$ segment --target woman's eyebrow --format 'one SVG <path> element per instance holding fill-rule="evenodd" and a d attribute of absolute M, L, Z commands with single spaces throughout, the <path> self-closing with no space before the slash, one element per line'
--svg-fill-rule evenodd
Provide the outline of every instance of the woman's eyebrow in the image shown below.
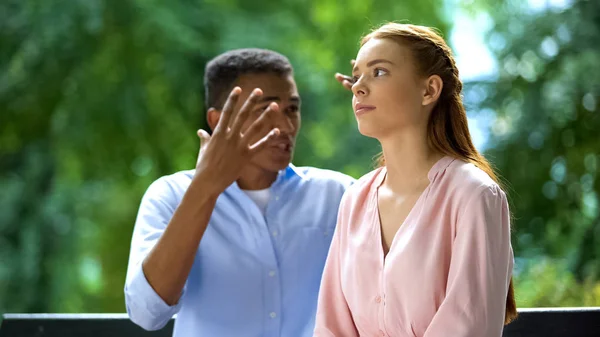
<path fill-rule="evenodd" d="M 393 62 L 390 61 L 385 59 L 374 59 L 376 60 L 372 60 L 367 63 L 367 67 L 370 67 L 377 64 L 382 63 L 387 63 L 393 65 Z M 358 71 L 360 69 L 356 65 L 352 71 L 353 73 Z"/>

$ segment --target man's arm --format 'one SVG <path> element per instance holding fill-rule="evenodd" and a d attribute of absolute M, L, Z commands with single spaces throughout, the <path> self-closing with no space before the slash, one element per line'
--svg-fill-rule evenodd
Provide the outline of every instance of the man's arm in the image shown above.
<path fill-rule="evenodd" d="M 194 258 L 199 244 L 207 227 L 217 199 L 218 195 L 205 193 L 211 189 L 210 181 L 198 175 L 193 180 L 164 232 L 154 247 L 143 261 L 142 270 L 148 282 L 165 303 L 171 306 L 175 305 L 178 301 L 193 264 Z"/>
<path fill-rule="evenodd" d="M 145 223 L 144 219 L 138 219 L 142 240 L 136 240 L 135 235 L 132 245 L 132 254 L 139 251 L 135 244 L 151 246 L 140 267 L 136 261 L 131 260 L 132 276 L 128 276 L 125 292 L 129 315 L 134 322 L 149 330 L 161 328 L 174 312 L 193 264 L 197 249 L 205 231 L 219 195 L 238 178 L 241 170 L 254 155 L 267 145 L 268 141 L 278 134 L 278 130 L 268 128 L 270 116 L 278 107 L 275 103 L 271 104 L 251 126 L 241 134 L 241 128 L 262 92 L 258 89 L 253 92 L 237 114 L 233 111 L 242 89 L 235 88 L 230 95 L 223 109 L 218 123 L 211 137 L 201 129 L 198 134 L 201 139 L 201 149 L 195 174 L 190 185 L 166 226 L 165 216 L 156 216 L 151 209 L 147 216 L 152 219 L 150 222 L 162 223 L 162 228 Z M 249 140 L 258 135 L 262 137 L 258 142 L 250 145 Z M 154 202 L 160 204 L 159 200 L 149 199 L 148 204 Z M 168 213 L 168 207 L 163 207 L 164 213 Z M 155 208 L 160 212 L 161 205 Z M 158 297 L 153 300 L 145 297 Z"/>
<path fill-rule="evenodd" d="M 148 258 L 149 252 L 154 251 L 160 239 L 165 237 L 166 227 L 175 228 L 177 222 L 173 220 L 175 212 L 183 196 L 174 192 L 178 187 L 174 178 L 164 177 L 152 183 L 142 198 L 134 229 L 124 292 L 127 311 L 131 320 L 138 325 L 147 330 L 154 330 L 162 328 L 179 309 L 181 304 L 168 303 L 163 294 L 155 291 L 154 284 L 150 284 L 143 269 L 143 261 Z M 196 225 L 195 221 L 188 225 Z M 182 289 L 179 295 L 186 291 Z M 183 175 L 177 176 L 186 179 Z M 180 206 L 180 210 L 185 209 Z"/>

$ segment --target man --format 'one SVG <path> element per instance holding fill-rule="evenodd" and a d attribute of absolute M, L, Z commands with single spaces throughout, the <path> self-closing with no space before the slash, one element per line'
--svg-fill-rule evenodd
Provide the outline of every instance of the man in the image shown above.
<path fill-rule="evenodd" d="M 221 54 L 207 64 L 205 74 L 207 121 L 214 134 L 199 130 L 201 149 L 196 169 L 177 173 L 157 179 L 147 190 L 142 200 L 135 225 L 125 288 L 127 311 L 132 321 L 148 330 L 160 329 L 177 312 L 174 336 L 312 336 L 321 275 L 336 222 L 341 196 L 354 179 L 340 173 L 308 167 L 302 168 L 290 164 L 300 123 L 300 99 L 293 76 L 293 69 L 286 57 L 268 50 L 244 49 Z"/>

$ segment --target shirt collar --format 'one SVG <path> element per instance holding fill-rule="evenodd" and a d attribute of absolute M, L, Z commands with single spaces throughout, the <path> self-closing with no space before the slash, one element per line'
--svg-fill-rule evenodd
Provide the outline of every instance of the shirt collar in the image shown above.
<path fill-rule="evenodd" d="M 304 180 L 308 180 L 308 177 L 298 168 L 292 164 L 290 163 L 286 168 L 280 171 L 279 172 L 276 181 L 278 181 L 281 179 L 289 180 L 295 176 L 297 176 Z"/>
<path fill-rule="evenodd" d="M 448 156 L 444 156 L 444 157 L 437 161 L 432 167 L 428 173 L 428 178 L 430 182 L 434 182 L 432 181 L 437 177 L 439 173 L 444 171 L 455 159 L 455 158 Z"/>

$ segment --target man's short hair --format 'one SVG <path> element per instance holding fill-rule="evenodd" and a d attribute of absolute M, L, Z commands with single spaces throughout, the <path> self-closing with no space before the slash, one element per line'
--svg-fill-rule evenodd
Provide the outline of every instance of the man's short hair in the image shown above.
<path fill-rule="evenodd" d="M 287 57 L 271 50 L 252 48 L 239 49 L 226 52 L 217 56 L 207 63 L 205 70 L 204 80 L 205 96 L 205 107 L 207 111 L 211 107 L 221 110 L 224 104 L 237 79 L 241 76 L 247 74 L 273 73 L 277 75 L 286 76 L 293 73 L 293 68 Z"/>

